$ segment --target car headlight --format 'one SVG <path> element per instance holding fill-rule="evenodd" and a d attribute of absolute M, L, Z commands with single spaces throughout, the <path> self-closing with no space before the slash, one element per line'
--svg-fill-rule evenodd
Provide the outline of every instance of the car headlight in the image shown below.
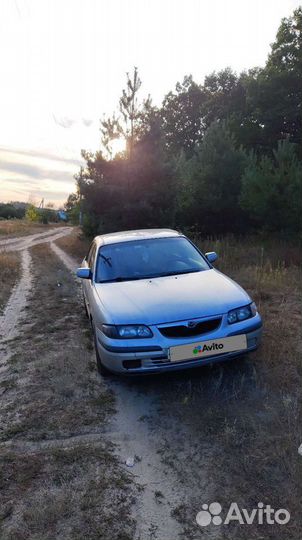
<path fill-rule="evenodd" d="M 153 334 L 150 328 L 144 325 L 110 325 L 102 324 L 101 327 L 102 332 L 107 336 L 116 339 L 125 339 L 146 338 L 152 338 Z"/>
<path fill-rule="evenodd" d="M 242 321 L 250 318 L 256 315 L 257 311 L 257 308 L 255 303 L 254 302 L 250 304 L 230 311 L 228 313 L 227 319 L 229 324 L 233 324 L 233 323 Z"/>

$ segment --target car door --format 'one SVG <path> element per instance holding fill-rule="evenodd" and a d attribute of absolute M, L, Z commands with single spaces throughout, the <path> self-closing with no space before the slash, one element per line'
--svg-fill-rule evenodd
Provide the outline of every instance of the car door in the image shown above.
<path fill-rule="evenodd" d="M 93 316 L 93 285 L 95 266 L 95 259 L 97 247 L 95 241 L 91 245 L 87 255 L 85 259 L 86 266 L 91 269 L 92 275 L 91 279 L 87 279 L 83 281 L 84 296 L 87 310 L 89 314 Z"/>

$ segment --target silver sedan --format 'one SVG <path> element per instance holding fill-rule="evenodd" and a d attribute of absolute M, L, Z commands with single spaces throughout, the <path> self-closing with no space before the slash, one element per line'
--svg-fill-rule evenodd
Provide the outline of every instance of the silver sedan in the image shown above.
<path fill-rule="evenodd" d="M 106 234 L 94 239 L 81 267 L 77 271 L 77 276 L 83 279 L 83 288 L 85 308 L 90 319 L 93 331 L 98 369 L 104 375 L 110 372 L 129 374 L 152 373 L 186 369 L 232 358 L 257 349 L 261 339 L 262 321 L 255 304 L 246 292 L 236 283 L 211 266 L 217 258 L 216 252 L 202 253 L 184 234 L 168 229 L 148 229 Z"/>

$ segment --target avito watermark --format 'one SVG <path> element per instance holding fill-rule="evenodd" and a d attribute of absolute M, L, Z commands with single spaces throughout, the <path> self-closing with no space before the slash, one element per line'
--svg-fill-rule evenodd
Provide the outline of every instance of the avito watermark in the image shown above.
<path fill-rule="evenodd" d="M 240 508 L 236 502 L 232 502 L 228 508 L 224 519 L 221 515 L 222 511 L 221 503 L 216 502 L 209 504 L 202 504 L 202 510 L 197 514 L 196 518 L 197 524 L 203 527 L 211 524 L 218 525 L 222 524 L 227 525 L 234 522 L 244 525 L 250 525 L 254 523 L 259 524 L 265 524 L 274 525 L 272 524 L 285 525 L 290 521 L 290 512 L 286 509 L 281 508 L 276 510 L 270 505 L 259 502 L 256 507 L 249 510 L 245 508 Z"/>

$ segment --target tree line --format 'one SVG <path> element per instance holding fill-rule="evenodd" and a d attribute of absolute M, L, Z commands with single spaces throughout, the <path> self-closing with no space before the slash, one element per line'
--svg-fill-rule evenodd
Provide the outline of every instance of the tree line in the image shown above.
<path fill-rule="evenodd" d="M 82 212 L 84 233 L 91 235 L 125 229 L 169 226 L 198 231 L 205 234 L 240 233 L 257 230 L 275 231 L 301 235 L 302 161 L 302 8 L 298 8 L 291 16 L 282 20 L 265 66 L 248 70 L 238 75 L 229 68 L 208 75 L 201 85 L 188 76 L 166 95 L 160 107 L 154 106 L 150 96 L 141 103 L 138 99 L 141 83 L 137 68 L 129 75 L 119 103 L 119 114 L 101 120 L 101 150 L 94 153 L 82 151 L 85 164 L 76 176 L 77 192 L 69 196 L 66 207 L 75 220 Z M 126 150 L 113 156 L 114 140 L 125 138 Z"/>

